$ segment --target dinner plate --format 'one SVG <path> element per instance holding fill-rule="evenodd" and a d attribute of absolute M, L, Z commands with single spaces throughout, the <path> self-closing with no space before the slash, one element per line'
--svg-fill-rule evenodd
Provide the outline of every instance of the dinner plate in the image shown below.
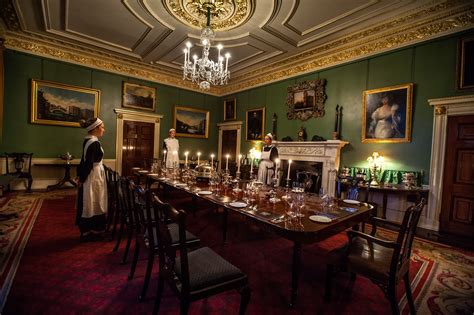
<path fill-rule="evenodd" d="M 156 173 L 150 173 L 147 175 L 154 176 L 158 176 L 158 174 Z"/>
<path fill-rule="evenodd" d="M 188 186 L 184 183 L 176 183 L 175 186 L 178 187 L 183 187 Z"/>
<path fill-rule="evenodd" d="M 149 171 L 145 170 L 139 170 L 138 173 L 149 173 Z"/>
<path fill-rule="evenodd" d="M 320 215 L 313 215 L 309 217 L 310 220 L 321 223 L 329 223 L 333 220 L 328 217 Z"/>
<path fill-rule="evenodd" d="M 247 204 L 243 202 L 232 202 L 228 204 L 231 206 L 237 208 L 242 208 L 247 206 Z"/>
<path fill-rule="evenodd" d="M 343 202 L 349 204 L 359 205 L 360 203 L 360 202 L 356 200 L 344 199 Z"/>
<path fill-rule="evenodd" d="M 198 191 L 197 194 L 202 195 L 210 195 L 213 193 L 210 191 Z"/>

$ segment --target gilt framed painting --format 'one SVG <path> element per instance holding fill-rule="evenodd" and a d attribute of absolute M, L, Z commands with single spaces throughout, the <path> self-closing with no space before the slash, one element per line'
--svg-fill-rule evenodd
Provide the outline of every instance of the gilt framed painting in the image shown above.
<path fill-rule="evenodd" d="M 225 100 L 224 103 L 224 120 L 226 121 L 231 120 L 235 120 L 236 118 L 236 100 L 234 97 L 233 99 Z"/>
<path fill-rule="evenodd" d="M 411 141 L 411 132 L 413 88 L 413 83 L 399 85 L 371 90 L 363 91 L 362 135 L 362 142 L 386 142 L 399 143 Z"/>
<path fill-rule="evenodd" d="M 143 110 L 150 111 L 155 111 L 156 105 L 156 88 L 127 82 L 123 82 L 122 106 L 125 108 L 130 108 Z"/>
<path fill-rule="evenodd" d="M 260 108 L 258 109 L 251 109 L 246 112 L 246 141 L 264 141 L 265 112 L 265 108 Z"/>
<path fill-rule="evenodd" d="M 86 120 L 90 118 L 94 118 L 98 116 L 100 107 L 100 90 L 82 87 L 47 81 L 31 79 L 31 123 L 36 124 L 40 124 L 64 126 L 80 127 L 79 121 L 82 119 Z"/>
<path fill-rule="evenodd" d="M 176 135 L 181 137 L 204 138 L 208 138 L 209 130 L 210 112 L 206 110 L 195 108 L 178 106 L 174 106 L 174 122 L 173 126 L 176 131 Z"/>

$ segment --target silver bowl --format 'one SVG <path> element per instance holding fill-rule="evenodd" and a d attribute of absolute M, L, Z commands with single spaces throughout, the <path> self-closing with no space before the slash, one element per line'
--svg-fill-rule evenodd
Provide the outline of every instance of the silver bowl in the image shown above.
<path fill-rule="evenodd" d="M 212 167 L 208 164 L 201 164 L 195 167 L 196 175 L 197 178 L 204 178 L 209 179 L 211 176 Z"/>

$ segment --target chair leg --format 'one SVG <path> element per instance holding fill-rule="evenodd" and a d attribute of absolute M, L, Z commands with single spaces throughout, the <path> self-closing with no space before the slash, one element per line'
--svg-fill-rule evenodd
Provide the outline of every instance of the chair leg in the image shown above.
<path fill-rule="evenodd" d="M 137 236 L 135 240 L 135 244 L 134 253 L 132 260 L 132 262 L 130 272 L 128 276 L 128 280 L 131 280 L 134 276 L 134 272 L 135 272 L 139 256 L 140 248 L 140 243 Z"/>
<path fill-rule="evenodd" d="M 128 226 L 128 231 L 129 229 L 127 241 L 123 256 L 122 261 L 121 263 L 124 264 L 127 262 L 128 254 L 130 247 L 133 236 L 133 229 L 135 229 L 131 226 Z"/>
<path fill-rule="evenodd" d="M 247 283 L 244 287 L 239 290 L 239 292 L 241 296 L 241 302 L 239 312 L 240 315 L 244 315 L 246 311 L 248 304 L 250 300 L 251 292 L 249 287 Z"/>
<path fill-rule="evenodd" d="M 116 252 L 118 249 L 120 245 L 121 241 L 124 231 L 124 227 L 125 223 L 123 217 L 120 224 L 120 226 L 116 243 L 115 247 L 113 248 L 113 252 Z"/>
<path fill-rule="evenodd" d="M 325 294 L 324 297 L 325 301 L 329 301 L 331 300 L 332 290 L 332 280 L 334 273 L 334 266 L 332 265 L 327 265 L 326 276 Z"/>
<path fill-rule="evenodd" d="M 394 283 L 390 283 L 392 284 L 389 284 L 388 289 L 387 296 L 390 302 L 392 313 L 392 314 L 397 315 L 401 314 L 400 313 L 398 305 L 397 297 L 396 292 L 396 287 Z"/>
<path fill-rule="evenodd" d="M 185 298 L 183 298 L 180 302 L 180 315 L 187 315 L 189 310 L 190 302 Z"/>
<path fill-rule="evenodd" d="M 150 280 L 153 267 L 154 259 L 155 255 L 154 254 L 153 249 L 149 249 L 149 253 L 147 263 L 147 267 L 144 279 L 144 281 L 141 293 L 139 297 L 139 301 L 143 301 L 144 300 L 146 296 L 149 283 Z"/>
<path fill-rule="evenodd" d="M 411 314 L 416 314 L 416 311 L 412 293 L 409 276 L 409 275 L 408 271 L 404 276 L 404 280 L 406 293 L 407 298 L 410 311 Z"/>
<path fill-rule="evenodd" d="M 157 293 L 156 297 L 152 314 L 154 315 L 158 314 L 161 302 L 162 294 L 163 293 L 164 281 L 163 277 L 160 275 L 159 274 L 158 280 Z"/>

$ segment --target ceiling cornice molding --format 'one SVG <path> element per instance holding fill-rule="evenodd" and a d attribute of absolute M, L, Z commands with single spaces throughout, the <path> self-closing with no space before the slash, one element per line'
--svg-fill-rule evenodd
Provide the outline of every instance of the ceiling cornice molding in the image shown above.
<path fill-rule="evenodd" d="M 320 70 L 340 64 L 365 58 L 377 54 L 400 48 L 454 33 L 474 27 L 474 5 L 461 1 L 447 1 L 433 5 L 421 7 L 417 10 L 412 10 L 410 14 L 371 27 L 365 30 L 353 33 L 328 43 L 302 52 L 272 64 L 263 66 L 259 69 L 246 73 L 231 79 L 228 86 L 213 88 L 204 92 L 191 82 L 184 80 L 172 70 L 159 65 L 152 65 L 135 59 L 117 55 L 107 54 L 101 51 L 78 46 L 61 40 L 10 29 L 5 35 L 5 47 L 11 49 L 66 62 L 72 63 L 122 75 L 177 87 L 215 96 L 222 96 L 230 94 Z"/>
<path fill-rule="evenodd" d="M 234 78 L 228 85 L 220 89 L 221 95 L 226 95 L 294 77 L 341 64 L 365 58 L 374 55 L 454 33 L 474 27 L 474 5 L 459 5 L 461 1 L 453 2 L 448 1 L 434 7 L 428 8 L 390 22 L 378 25 L 370 29 L 355 33 L 322 46 L 317 47 L 256 70 Z"/>

